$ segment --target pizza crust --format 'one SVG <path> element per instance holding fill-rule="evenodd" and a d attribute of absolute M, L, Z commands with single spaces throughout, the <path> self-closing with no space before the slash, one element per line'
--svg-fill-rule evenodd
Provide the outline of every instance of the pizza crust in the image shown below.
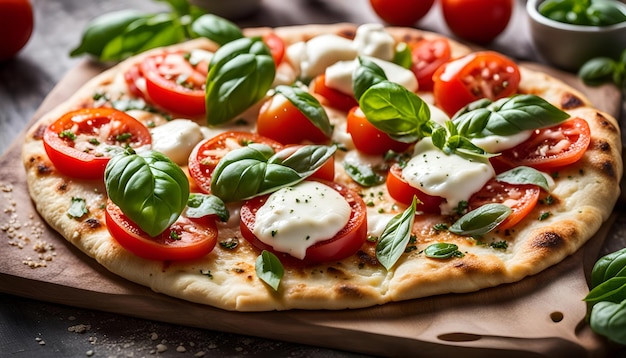
<path fill-rule="evenodd" d="M 571 114 L 588 120 L 592 133 L 592 145 L 581 161 L 560 174 L 553 195 L 558 201 L 548 208 L 554 214 L 544 222 L 536 219 L 545 208 L 540 206 L 511 232 L 489 234 L 490 240 L 505 240 L 510 244 L 506 251 L 495 250 L 474 240 L 455 236 L 446 232 L 434 232 L 431 226 L 441 218 L 422 216 L 416 220 L 414 231 L 417 235 L 417 250 L 404 255 L 389 273 L 375 261 L 374 244 L 366 243 L 358 254 L 339 262 L 303 268 L 285 267 L 285 274 L 278 291 L 274 292 L 256 277 L 254 265 L 258 252 L 241 237 L 236 223 L 221 224 L 219 238 L 240 237 L 237 250 L 227 250 L 217 245 L 213 252 L 201 259 L 183 262 L 161 262 L 142 259 L 123 249 L 109 234 L 105 226 L 104 209 L 106 198 L 103 182 L 72 179 L 59 174 L 46 156 L 41 139 L 43 128 L 67 111 L 91 104 L 94 92 L 118 88 L 124 71 L 150 54 L 150 51 L 113 66 L 87 83 L 69 99 L 48 113 L 44 114 L 27 133 L 22 153 L 29 191 L 38 211 L 48 224 L 76 247 L 115 274 L 170 296 L 227 310 L 242 311 L 257 311 L 299 309 L 343 309 L 358 308 L 446 293 L 469 292 L 521 280 L 558 263 L 577 250 L 596 232 L 611 213 L 619 192 L 619 182 L 622 176 L 621 145 L 618 124 L 614 118 L 593 108 L 583 94 L 551 76 L 522 67 L 521 92 L 539 95 Z M 283 27 L 272 30 L 289 43 L 308 39 L 322 33 L 335 33 L 352 37 L 357 26 L 352 24 Z M 455 242 L 466 256 L 453 260 L 426 259 L 420 251 L 433 241 Z M 72 219 L 66 214 L 73 196 L 86 199 L 90 214 L 82 220 Z M 398 39 L 442 36 L 414 29 L 390 28 L 390 32 Z M 203 48 L 215 50 L 215 44 L 202 38 L 171 47 L 175 49 Z M 452 41 L 454 57 L 469 52 L 468 47 Z M 262 34 L 271 28 L 246 29 L 246 35 Z"/>

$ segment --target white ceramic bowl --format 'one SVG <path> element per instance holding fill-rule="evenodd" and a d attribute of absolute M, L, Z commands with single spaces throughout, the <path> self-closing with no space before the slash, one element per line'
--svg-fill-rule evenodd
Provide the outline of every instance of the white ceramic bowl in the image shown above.
<path fill-rule="evenodd" d="M 244 18 L 251 15 L 260 8 L 262 0 L 190 0 L 191 3 L 203 9 L 209 13 L 232 20 Z"/>
<path fill-rule="evenodd" d="M 528 0 L 526 5 L 530 27 L 530 31 L 534 46 L 544 60 L 562 69 L 575 72 L 588 60 L 595 57 L 606 56 L 616 59 L 626 47 L 626 22 L 604 27 L 574 25 L 563 23 L 549 19 L 538 12 L 538 7 L 544 0 Z M 621 7 L 626 14 L 626 4 L 618 2 Z"/>

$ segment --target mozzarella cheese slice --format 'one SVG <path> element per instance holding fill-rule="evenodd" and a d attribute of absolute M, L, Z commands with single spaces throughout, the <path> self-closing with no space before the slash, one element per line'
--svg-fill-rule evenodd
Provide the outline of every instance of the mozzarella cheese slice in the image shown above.
<path fill-rule="evenodd" d="M 152 149 L 158 151 L 170 158 L 175 163 L 181 165 L 185 165 L 191 152 L 197 143 L 201 141 L 204 137 L 200 126 L 196 123 L 187 119 L 176 119 L 156 127 L 151 130 L 152 140 Z"/>

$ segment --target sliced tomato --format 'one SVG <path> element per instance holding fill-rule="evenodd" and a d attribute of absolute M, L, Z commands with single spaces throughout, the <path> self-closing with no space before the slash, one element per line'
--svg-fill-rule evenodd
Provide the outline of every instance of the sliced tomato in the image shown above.
<path fill-rule="evenodd" d="M 433 91 L 433 75 L 436 69 L 451 59 L 451 48 L 447 39 L 443 38 L 436 39 L 423 39 L 409 44 L 412 54 L 412 64 L 411 69 L 415 74 L 419 84 L 419 91 Z"/>
<path fill-rule="evenodd" d="M 366 240 L 367 234 L 366 204 L 358 194 L 345 186 L 333 182 L 321 181 L 335 190 L 343 196 L 351 207 L 351 215 L 347 224 L 332 238 L 317 243 L 308 248 L 304 259 L 300 260 L 285 253 L 278 252 L 269 245 L 258 239 L 254 233 L 257 212 L 267 199 L 269 195 L 254 198 L 245 202 L 240 211 L 240 229 L 243 237 L 259 250 L 268 250 L 280 257 L 283 263 L 302 264 L 310 264 L 340 260 L 356 253 Z"/>
<path fill-rule="evenodd" d="M 262 106 L 259 112 L 256 129 L 258 134 L 272 139 L 284 144 L 298 144 L 307 141 L 315 143 L 320 143 L 327 142 L 329 139 L 323 131 L 317 127 L 292 103 L 283 94 L 277 93 L 265 102 Z"/>
<path fill-rule="evenodd" d="M 282 144 L 271 139 L 260 135 L 248 132 L 228 131 L 202 141 L 195 146 L 190 155 L 188 162 L 188 168 L 189 174 L 199 189 L 210 194 L 211 180 L 211 176 L 216 166 L 223 156 L 230 151 L 247 145 L 251 143 L 261 143 L 271 146 L 275 151 L 283 148 Z"/>
<path fill-rule="evenodd" d="M 144 92 L 145 88 L 145 80 L 142 73 L 141 68 L 141 64 L 137 64 L 130 67 L 124 74 L 124 79 L 127 85 L 130 94 L 136 97 L 146 99 L 146 96 Z"/>
<path fill-rule="evenodd" d="M 386 179 L 386 187 L 391 197 L 395 200 L 406 205 L 411 205 L 414 195 L 419 201 L 416 207 L 417 211 L 419 211 L 430 214 L 441 214 L 440 205 L 444 202 L 444 198 L 430 195 L 412 186 L 402 178 L 402 169 L 398 164 L 393 164 L 390 169 Z"/>
<path fill-rule="evenodd" d="M 151 145 L 152 141 L 149 130 L 140 122 L 124 112 L 111 108 L 84 108 L 66 113 L 47 127 L 43 136 L 44 149 L 57 170 L 66 175 L 77 178 L 86 179 L 96 179 L 103 178 L 105 168 L 111 156 L 119 151 L 124 147 L 138 148 Z"/>
<path fill-rule="evenodd" d="M 501 230 L 508 229 L 518 223 L 532 211 L 538 201 L 540 193 L 540 187 L 533 185 L 519 185 L 502 182 L 492 179 L 479 191 L 471 196 L 468 202 L 468 206 L 469 210 L 473 210 L 483 205 L 491 203 L 497 203 L 509 206 L 512 210 L 511 214 L 497 227 Z"/>
<path fill-rule="evenodd" d="M 454 115 L 457 111 L 469 103 L 482 98 L 495 100 L 513 95 L 517 92 L 521 76 L 519 68 L 515 62 L 501 54 L 491 51 L 479 51 L 445 63 L 436 70 L 433 76 L 433 88 L 435 104 L 450 116 Z"/>
<path fill-rule="evenodd" d="M 205 85 L 209 65 L 203 62 L 193 65 L 188 61 L 186 52 L 167 52 L 148 57 L 141 64 L 140 69 L 146 81 L 146 92 L 151 101 L 167 110 L 180 114 L 193 116 L 205 114 Z"/>
<path fill-rule="evenodd" d="M 269 48 L 274 61 L 277 66 L 281 63 L 284 56 L 285 50 L 285 46 L 284 42 L 276 33 L 272 32 L 268 32 L 261 37 L 263 41 Z"/>
<path fill-rule="evenodd" d="M 582 158 L 590 143 L 591 139 L 589 124 L 583 118 L 573 118 L 552 127 L 536 130 L 528 140 L 515 147 L 505 151 L 499 156 L 494 158 L 511 166 L 529 166 L 539 170 L 551 170 L 575 163 Z"/>
<path fill-rule="evenodd" d="M 388 135 L 374 126 L 366 117 L 358 106 L 352 108 L 348 113 L 346 130 L 351 136 L 355 147 L 361 152 L 372 155 L 383 155 L 390 150 L 397 152 L 403 152 L 409 148 L 410 143 L 399 142 L 393 139 Z"/>
<path fill-rule="evenodd" d="M 352 108 L 358 105 L 356 98 L 352 95 L 344 93 L 326 85 L 326 78 L 325 74 L 321 74 L 313 79 L 312 86 L 312 92 L 322 97 L 323 98 L 319 100 L 324 104 L 336 109 L 347 112 Z"/>
<path fill-rule="evenodd" d="M 148 259 L 166 261 L 189 260 L 200 258 L 211 252 L 217 243 L 218 230 L 214 218 L 207 217 L 196 219 L 191 219 L 181 215 L 176 222 L 157 237 L 151 237 L 141 229 L 125 215 L 117 205 L 109 200 L 105 211 L 106 225 L 112 237 L 123 247 L 137 256 Z"/>

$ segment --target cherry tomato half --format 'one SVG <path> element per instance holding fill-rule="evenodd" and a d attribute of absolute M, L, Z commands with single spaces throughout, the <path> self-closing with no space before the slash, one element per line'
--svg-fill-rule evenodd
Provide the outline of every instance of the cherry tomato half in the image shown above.
<path fill-rule="evenodd" d="M 444 19 L 452 32 L 461 38 L 467 40 L 480 44 L 487 44 L 497 37 L 507 26 L 510 20 L 512 13 L 514 4 L 514 0 L 441 0 L 441 6 Z"/>
<path fill-rule="evenodd" d="M 145 59 L 140 66 L 142 74 L 146 81 L 146 92 L 150 100 L 167 110 L 180 114 L 192 116 L 205 114 L 205 86 L 208 69 L 208 64 L 204 62 L 194 65 L 190 63 L 183 52 L 169 52 L 151 56 Z"/>
<path fill-rule="evenodd" d="M 249 200 L 242 206 L 240 213 L 241 218 L 240 225 L 240 229 L 243 237 L 259 250 L 267 250 L 273 252 L 280 257 L 282 262 L 288 262 L 296 264 L 311 264 L 339 260 L 354 254 L 363 244 L 366 240 L 367 236 L 367 230 L 366 205 L 362 198 L 355 192 L 337 183 L 321 181 L 341 194 L 346 200 L 351 208 L 351 215 L 348 222 L 333 238 L 323 241 L 317 243 L 307 249 L 305 259 L 299 260 L 285 253 L 275 251 L 271 246 L 264 243 L 256 237 L 253 231 L 256 219 L 256 214 L 259 209 L 265 202 L 268 196 L 257 197 Z"/>
<path fill-rule="evenodd" d="M 373 9 L 379 17 L 389 24 L 397 26 L 411 26 L 426 15 L 434 4 L 434 0 L 370 0 L 370 3 Z"/>
<path fill-rule="evenodd" d="M 412 52 L 412 64 L 411 69 L 415 74 L 419 84 L 419 91 L 432 91 L 433 87 L 433 81 L 432 77 L 436 69 L 451 59 L 451 48 L 448 39 L 440 38 L 438 39 L 423 39 L 409 44 Z"/>
<path fill-rule="evenodd" d="M 216 245 L 218 233 L 217 225 L 214 219 L 207 217 L 196 219 L 191 219 L 181 215 L 176 222 L 157 237 L 151 237 L 142 230 L 124 214 L 118 206 L 109 200 L 105 209 L 106 225 L 113 238 L 123 247 L 134 254 L 145 259 L 168 261 L 197 259 L 211 252 Z"/>
<path fill-rule="evenodd" d="M 230 151 L 252 143 L 259 143 L 271 146 L 275 151 L 283 148 L 282 144 L 271 139 L 260 135 L 247 132 L 228 131 L 202 141 L 195 146 L 190 155 L 188 162 L 188 170 L 191 177 L 200 190 L 207 193 L 211 193 L 211 177 L 214 169 L 223 156 Z"/>
<path fill-rule="evenodd" d="M 419 211 L 430 214 L 441 214 L 440 205 L 444 202 L 444 198 L 427 194 L 420 190 L 408 184 L 402 177 L 402 170 L 399 165 L 394 164 L 390 169 L 386 179 L 386 183 L 387 189 L 391 197 L 395 200 L 406 205 L 411 205 L 414 195 L 420 201 L 415 208 Z"/>
<path fill-rule="evenodd" d="M 591 141 L 590 129 L 588 124 L 584 119 L 578 118 L 572 118 L 552 127 L 536 130 L 528 140 L 515 147 L 505 151 L 501 155 L 493 158 L 512 166 L 529 166 L 539 170 L 551 170 L 575 163 L 583 156 Z"/>
<path fill-rule="evenodd" d="M 125 113 L 111 108 L 86 108 L 66 113 L 46 128 L 43 137 L 44 150 L 58 171 L 72 177 L 86 179 L 98 179 L 103 177 L 105 168 L 111 156 L 124 147 L 129 146 L 135 148 L 151 145 L 152 141 L 149 130 L 142 123 Z"/>
<path fill-rule="evenodd" d="M 346 112 L 358 105 L 358 103 L 355 97 L 337 90 L 326 85 L 326 78 L 325 73 L 314 78 L 312 84 L 311 92 L 322 97 L 320 101 L 321 103 L 333 108 Z"/>
<path fill-rule="evenodd" d="M 0 42 L 0 62 L 13 57 L 16 54 L 24 47 L 32 35 L 34 23 L 33 11 L 32 6 L 29 0 L 2 0 L 0 3 L 0 32 L 2 35 L 2 39 Z"/>
<path fill-rule="evenodd" d="M 285 50 L 285 46 L 284 42 L 276 33 L 272 32 L 268 32 L 261 37 L 263 41 L 269 48 L 272 56 L 276 65 L 280 64 L 284 56 Z"/>
<path fill-rule="evenodd" d="M 361 152 L 372 155 L 383 155 L 390 150 L 397 152 L 403 152 L 409 148 L 410 143 L 399 142 L 393 139 L 388 135 L 371 124 L 359 107 L 353 107 L 348 113 L 346 130 L 351 136 L 355 147 Z"/>
<path fill-rule="evenodd" d="M 491 51 L 483 51 L 473 53 L 446 63 L 438 68 L 433 75 L 434 84 L 433 88 L 435 103 L 451 117 L 460 109 L 471 102 L 483 98 L 495 100 L 513 95 L 517 92 L 521 76 L 520 71 L 516 63 L 501 54 Z"/>
<path fill-rule="evenodd" d="M 491 203 L 497 203 L 509 206 L 512 210 L 511 214 L 501 223 L 499 224 L 498 228 L 504 230 L 512 227 L 519 222 L 530 213 L 538 202 L 540 191 L 539 187 L 534 185 L 518 185 L 502 182 L 492 179 L 479 191 L 471 196 L 468 202 L 468 206 L 469 210 L 473 210 L 483 205 Z"/>
<path fill-rule="evenodd" d="M 321 143 L 325 142 L 329 139 L 322 130 L 317 127 L 292 103 L 283 94 L 277 93 L 265 102 L 262 106 L 259 112 L 256 129 L 259 134 L 277 141 L 284 144 L 298 144 L 307 141 L 315 143 Z"/>

